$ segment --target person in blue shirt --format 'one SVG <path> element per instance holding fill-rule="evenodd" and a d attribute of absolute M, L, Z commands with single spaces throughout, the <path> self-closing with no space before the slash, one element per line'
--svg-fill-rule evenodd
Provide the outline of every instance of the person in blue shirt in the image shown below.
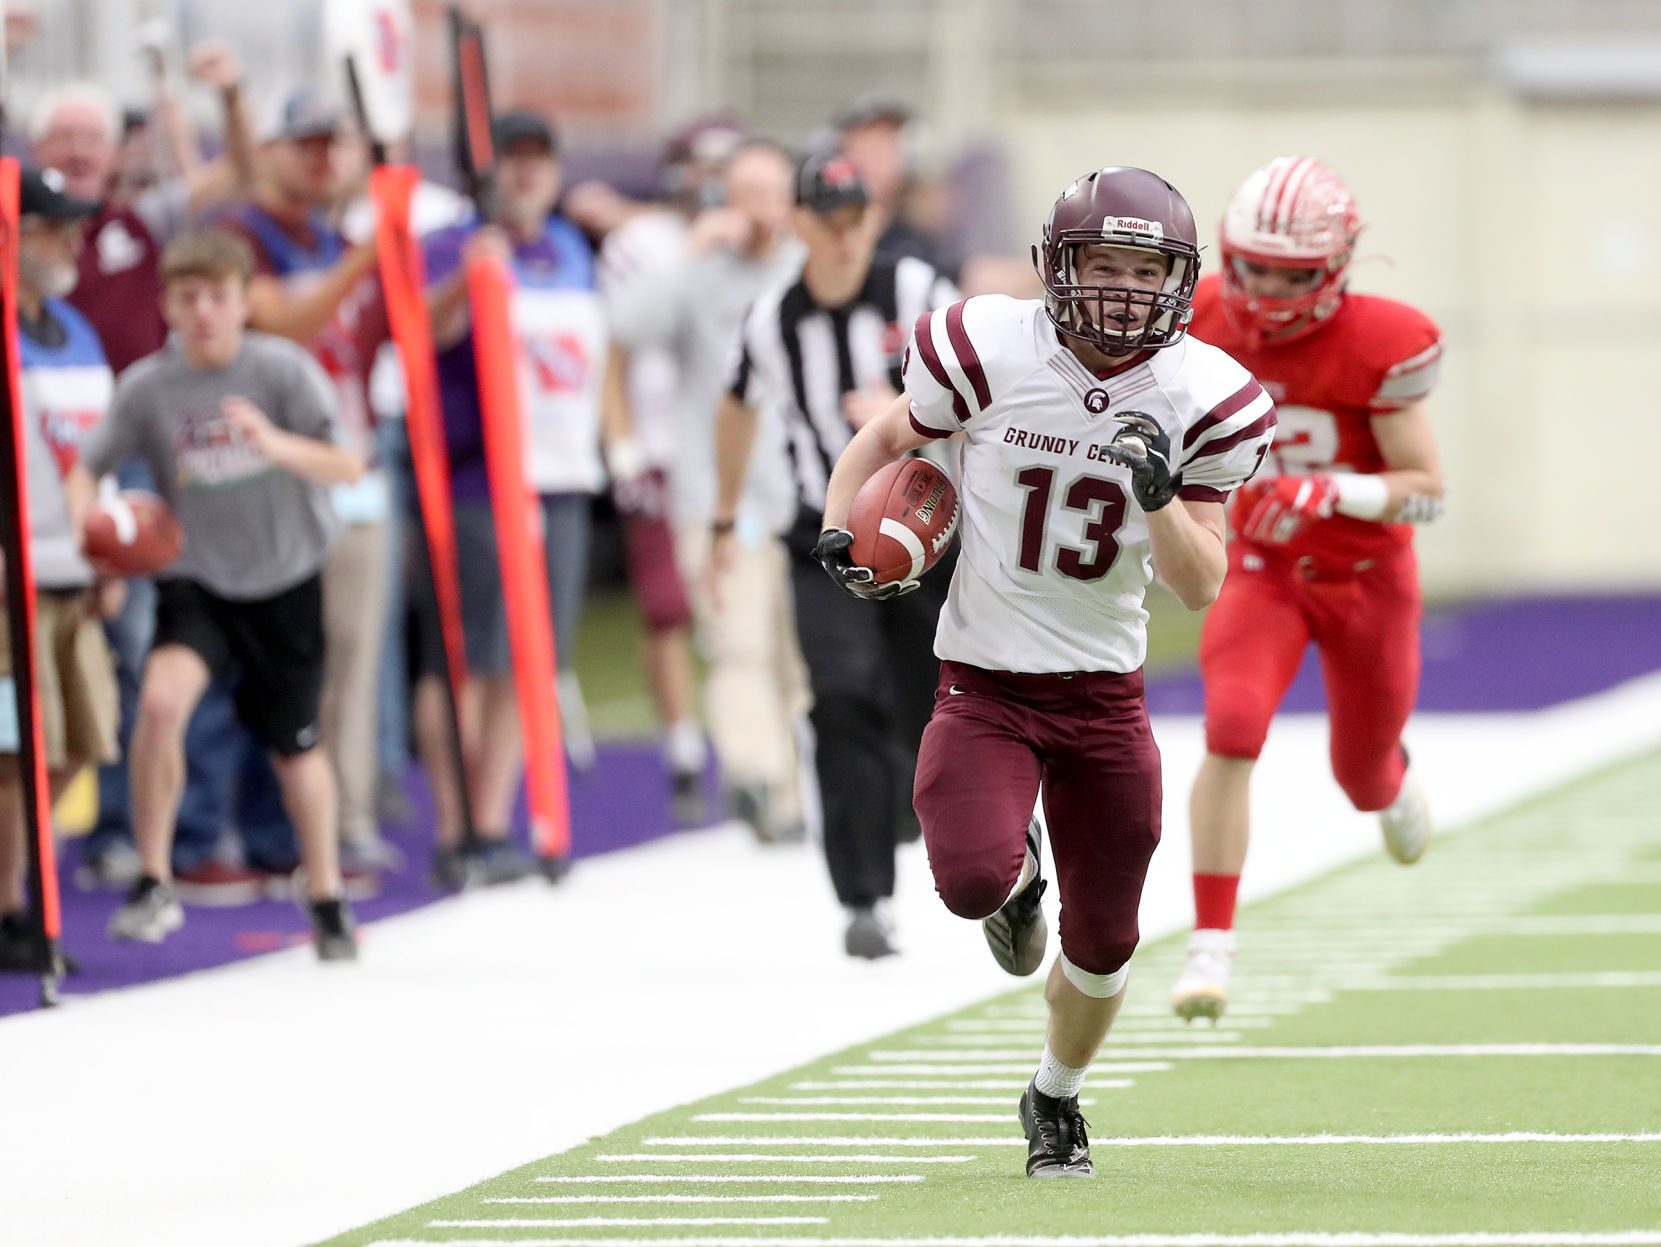
<path fill-rule="evenodd" d="M 575 225 L 552 213 L 561 188 L 557 140 L 548 121 L 531 113 L 509 113 L 496 124 L 497 169 L 489 221 L 476 219 L 435 233 L 426 240 L 425 255 L 443 422 L 450 463 L 469 681 L 462 722 L 478 726 L 462 743 L 476 844 L 464 844 L 450 753 L 443 687 L 444 657 L 431 578 L 423 557 L 416 587 L 419 679 L 415 699 L 416 742 L 438 798 L 436 877 L 447 886 L 517 877 L 532 865 L 506 838 L 520 779 L 523 753 L 485 459 L 485 447 L 466 282 L 467 265 L 477 256 L 493 255 L 507 264 L 515 280 L 512 314 L 524 419 L 527 480 L 540 497 L 563 713 L 569 735 L 580 704 L 571 679 L 574 633 L 586 576 L 591 498 L 605 483 L 601 454 L 602 396 L 617 389 L 606 385 L 609 348 L 590 246 Z"/>
<path fill-rule="evenodd" d="M 105 416 L 114 382 L 95 330 L 64 298 L 76 284 L 76 259 L 85 225 L 98 205 L 69 197 L 57 170 L 27 170 L 20 179 L 17 301 L 18 343 L 28 496 L 28 534 L 36 591 L 35 672 L 50 793 L 55 801 L 83 766 L 116 760 L 118 700 L 112 661 L 98 618 L 119 608 L 119 582 L 101 582 L 81 553 L 81 530 L 92 496 L 75 467 L 82 438 Z M 36 969 L 31 923 L 25 912 L 25 830 L 12 659 L 6 628 L 4 588 L 0 581 L 0 971 Z"/>

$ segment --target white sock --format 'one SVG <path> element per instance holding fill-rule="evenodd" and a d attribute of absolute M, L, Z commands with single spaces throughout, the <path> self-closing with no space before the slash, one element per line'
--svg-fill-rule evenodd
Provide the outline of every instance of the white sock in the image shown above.
<path fill-rule="evenodd" d="M 666 730 L 664 740 L 664 752 L 671 770 L 681 773 L 703 771 L 707 750 L 704 734 L 696 720 L 688 718 L 670 724 Z"/>
<path fill-rule="evenodd" d="M 1086 1067 L 1076 1068 L 1061 1064 L 1046 1044 L 1035 1080 L 1036 1088 L 1042 1093 L 1057 1098 L 1076 1096 L 1081 1088 L 1086 1074 Z"/>

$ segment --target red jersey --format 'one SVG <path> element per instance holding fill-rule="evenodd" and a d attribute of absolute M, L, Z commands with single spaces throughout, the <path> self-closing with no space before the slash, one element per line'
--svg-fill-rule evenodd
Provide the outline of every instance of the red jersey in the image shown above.
<path fill-rule="evenodd" d="M 1403 409 L 1426 398 L 1436 382 L 1441 352 L 1440 330 L 1426 315 L 1411 306 L 1379 296 L 1347 293 L 1333 315 L 1317 330 L 1287 343 L 1261 342 L 1254 347 L 1231 319 L 1221 299 L 1221 276 L 1204 277 L 1196 288 L 1190 334 L 1227 352 L 1253 374 L 1276 402 L 1279 421 L 1271 449 L 1257 480 L 1279 473 L 1302 474 L 1323 471 L 1373 474 L 1386 468 L 1372 429 L 1373 418 Z M 1278 553 L 1312 557 L 1322 564 L 1351 564 L 1383 556 L 1412 542 L 1412 526 L 1338 516 L 1304 525 Z"/>

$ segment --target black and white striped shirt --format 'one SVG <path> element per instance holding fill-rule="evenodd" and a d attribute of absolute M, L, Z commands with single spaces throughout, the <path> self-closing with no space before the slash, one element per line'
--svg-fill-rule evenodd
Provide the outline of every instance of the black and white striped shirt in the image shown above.
<path fill-rule="evenodd" d="M 823 512 L 831 470 L 854 433 L 843 411 L 844 394 L 875 388 L 903 391 L 902 363 L 911 328 L 923 312 L 953 303 L 961 297 L 952 282 L 921 260 L 904 256 L 895 261 L 875 261 L 860 292 L 845 305 L 829 309 L 817 304 L 801 279 L 756 301 L 746 319 L 730 383 L 731 395 L 751 408 L 779 412 L 801 506 L 817 515 Z"/>

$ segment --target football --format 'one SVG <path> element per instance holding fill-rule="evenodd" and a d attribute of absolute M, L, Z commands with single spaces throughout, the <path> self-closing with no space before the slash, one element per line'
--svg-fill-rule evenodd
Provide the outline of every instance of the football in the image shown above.
<path fill-rule="evenodd" d="M 854 564 L 872 569 L 877 584 L 917 578 L 936 563 L 954 537 L 959 517 L 959 501 L 949 476 L 928 460 L 912 457 L 893 462 L 874 474 L 859 490 L 848 516 L 848 528 L 854 537 L 848 555 Z"/>
<path fill-rule="evenodd" d="M 120 576 L 147 575 L 160 571 L 177 559 L 183 547 L 183 534 L 169 507 L 160 497 L 145 491 L 130 490 L 101 496 L 86 517 L 83 542 L 85 556 L 99 572 Z"/>

